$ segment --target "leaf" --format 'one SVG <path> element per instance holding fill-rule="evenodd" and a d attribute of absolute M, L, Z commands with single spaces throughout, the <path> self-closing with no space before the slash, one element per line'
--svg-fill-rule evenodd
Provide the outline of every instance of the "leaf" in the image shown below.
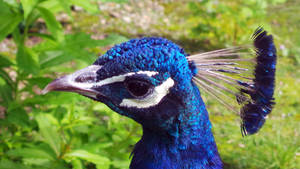
<path fill-rule="evenodd" d="M 110 165 L 110 160 L 108 158 L 101 156 L 100 155 L 91 153 L 84 150 L 75 150 L 69 153 L 65 154 L 65 157 L 74 158 L 79 158 L 90 162 L 96 164 L 97 168 L 98 169 L 108 169 Z"/>
<path fill-rule="evenodd" d="M 97 1 L 104 2 L 109 2 L 122 3 L 128 2 L 128 0 L 99 0 Z"/>
<path fill-rule="evenodd" d="M 40 6 L 36 8 L 39 10 L 39 11 L 43 19 L 45 20 L 47 27 L 51 33 L 58 41 L 62 41 L 64 37 L 62 28 L 61 24 L 57 21 L 53 13 L 47 9 L 43 7 Z"/>
<path fill-rule="evenodd" d="M 64 10 L 64 12 L 66 12 L 70 18 L 72 18 L 71 11 L 71 7 L 70 9 L 71 5 L 70 0 L 58 0 L 58 1 Z"/>
<path fill-rule="evenodd" d="M 14 64 L 8 59 L 4 56 L 0 54 L 0 68 L 7 67 L 11 66 L 12 65 Z"/>
<path fill-rule="evenodd" d="M 64 10 L 59 1 L 61 0 L 46 0 L 42 2 L 39 5 L 39 7 L 43 7 L 48 9 L 49 10 L 54 14 L 58 13 L 59 12 L 64 11 Z"/>
<path fill-rule="evenodd" d="M 17 126 L 25 127 L 29 125 L 29 116 L 28 116 L 26 111 L 16 103 L 10 103 L 7 112 L 7 121 L 8 121 L 13 124 Z"/>
<path fill-rule="evenodd" d="M 91 38 L 91 36 L 85 33 L 78 33 L 76 34 L 71 34 L 66 36 L 66 42 L 64 46 L 64 47 L 71 48 L 75 48 L 76 50 L 76 47 L 87 48 L 95 47 L 112 45 L 123 42 L 129 40 L 123 36 L 122 36 L 115 34 L 111 34 L 106 38 L 102 40 L 96 40 Z"/>
<path fill-rule="evenodd" d="M 78 34 L 67 35 L 65 44 L 63 44 L 62 49 L 64 50 L 65 56 L 70 57 L 71 57 L 83 60 L 89 63 L 93 62 L 95 58 L 94 54 L 85 50 L 81 49 L 85 49 L 97 47 L 111 45 L 122 42 L 127 41 L 127 38 L 124 37 L 119 35 L 113 34 L 102 40 L 98 40 L 92 39 L 90 35 L 83 33 L 76 33 Z"/>
<path fill-rule="evenodd" d="M 72 55 L 67 55 L 61 50 L 54 50 L 52 51 L 48 51 L 41 53 L 39 57 L 40 59 L 40 67 L 43 69 L 54 66 L 57 66 L 61 64 L 69 61 L 73 59 Z"/>
<path fill-rule="evenodd" d="M 31 12 L 27 19 L 26 20 L 26 26 L 29 28 L 34 25 L 35 25 L 35 24 L 38 18 L 39 19 L 41 17 L 39 12 L 40 11 L 36 10 L 36 6 Z M 39 0 L 41 1 L 43 0 Z"/>
<path fill-rule="evenodd" d="M 60 155 L 61 151 L 61 139 L 59 135 L 58 130 L 56 126 L 51 124 L 50 121 L 49 117 L 45 114 L 39 114 L 35 117 L 38 124 L 40 133 L 44 139 L 45 142 L 53 149 L 56 154 L 57 158 Z"/>
<path fill-rule="evenodd" d="M 38 3 L 40 1 L 38 0 L 20 0 L 21 3 L 24 11 L 24 18 L 27 19 L 27 18 L 32 11 Z"/>
<path fill-rule="evenodd" d="M 19 3 L 15 0 L 3 0 L 4 2 L 11 6 L 18 8 L 19 7 Z"/>
<path fill-rule="evenodd" d="M 118 160 L 114 160 L 112 163 L 112 165 L 116 168 L 129 168 L 130 163 L 128 162 L 130 161 Z"/>
<path fill-rule="evenodd" d="M 18 148 L 20 149 L 16 149 L 8 151 L 7 154 L 8 156 L 15 157 L 31 158 L 38 159 L 43 159 L 49 161 L 53 161 L 56 159 L 50 155 L 50 154 L 46 152 L 41 149 L 31 148 Z"/>
<path fill-rule="evenodd" d="M 12 102 L 13 98 L 12 88 L 9 85 L 5 84 L 0 84 L 0 103 L 6 107 L 9 107 L 7 106 L 11 103 L 9 102 Z M 1 78 L 0 81 L 2 80 Z"/>
<path fill-rule="evenodd" d="M 123 42 L 128 41 L 128 38 L 125 37 L 120 35 L 114 34 L 110 34 L 108 37 L 102 40 L 98 40 L 98 45 L 101 46 L 113 45 L 118 44 Z"/>
<path fill-rule="evenodd" d="M 31 158 L 25 157 L 22 159 L 23 163 L 24 163 L 28 165 L 34 165 L 43 166 L 47 164 L 49 164 L 49 160 L 48 159 L 38 158 Z"/>
<path fill-rule="evenodd" d="M 2 69 L 0 69 L 0 77 L 5 81 L 7 85 L 9 85 L 10 88 L 14 90 L 15 88 L 15 84 L 8 74 Z"/>
<path fill-rule="evenodd" d="M 96 57 L 94 53 L 88 51 L 87 49 L 92 48 L 114 44 L 122 42 L 127 41 L 127 38 L 124 37 L 119 35 L 113 34 L 102 40 L 98 40 L 92 39 L 90 35 L 85 33 L 80 32 L 82 33 L 70 34 L 66 35 L 64 41 L 57 44 L 56 43 L 57 46 L 49 49 L 45 48 L 44 49 L 44 51 L 39 51 L 41 52 L 39 56 L 41 70 L 42 69 L 48 68 L 53 66 L 57 66 L 66 62 L 70 61 L 74 59 L 80 59 L 90 64 L 90 63 L 94 61 Z M 36 50 L 41 50 L 42 47 L 37 47 Z M 47 43 L 44 44 L 47 45 L 50 41 Z"/>
<path fill-rule="evenodd" d="M 20 30 L 21 32 L 20 28 L 16 28 L 12 33 L 13 39 L 17 47 L 18 46 L 23 45 L 24 47 L 24 42 L 25 38 L 24 40 L 25 37 L 21 34 Z"/>
<path fill-rule="evenodd" d="M 0 24 L 0 41 L 1 41 L 9 34 L 13 32 L 13 31 L 21 21 L 22 19 L 22 15 L 19 13 L 13 11 L 10 6 L 5 3 L 1 0 L 0 1 Z"/>
<path fill-rule="evenodd" d="M 50 40 L 54 41 L 56 39 L 54 37 L 48 34 L 38 33 L 30 33 L 27 35 L 32 36 L 36 36 L 41 37 L 41 38 Z"/>
<path fill-rule="evenodd" d="M 75 159 L 71 161 L 73 168 L 74 169 L 84 169 L 82 163 L 79 159 Z"/>
<path fill-rule="evenodd" d="M 45 77 L 36 77 L 28 79 L 29 84 L 27 85 L 31 86 L 36 85 L 40 88 L 42 89 L 43 88 L 49 83 L 53 80 L 53 79 Z"/>
<path fill-rule="evenodd" d="M 3 158 L 0 162 L 0 168 L 3 169 L 30 169 L 32 168 L 19 163 L 14 162 L 16 161 L 11 161 L 4 159 Z"/>
<path fill-rule="evenodd" d="M 42 69 L 60 65 L 61 64 L 72 60 L 78 58 L 76 59 L 81 58 L 89 61 L 91 62 L 94 60 L 88 60 L 93 54 L 84 49 L 93 47 L 98 46 L 99 41 L 90 38 L 90 35 L 83 33 L 78 33 L 76 34 L 66 35 L 65 40 L 65 41 L 59 44 L 59 46 L 54 49 L 42 52 L 39 57 L 40 57 L 40 65 Z"/>
<path fill-rule="evenodd" d="M 70 0 L 72 4 L 79 6 L 86 10 L 87 12 L 92 13 L 94 14 L 99 12 L 99 10 L 97 6 L 97 2 L 95 5 L 91 0 L 88 0 L 88 2 L 86 1 Z"/>
<path fill-rule="evenodd" d="M 17 59 L 16 57 L 18 69 L 27 73 L 31 73 L 36 74 L 39 70 L 39 68 L 37 60 L 37 56 L 35 52 L 30 49 L 26 47 L 21 44 L 22 45 L 19 45 L 17 53 Z"/>

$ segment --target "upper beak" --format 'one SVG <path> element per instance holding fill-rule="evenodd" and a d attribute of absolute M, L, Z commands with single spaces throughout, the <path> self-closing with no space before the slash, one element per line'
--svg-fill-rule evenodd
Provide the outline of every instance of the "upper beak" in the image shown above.
<path fill-rule="evenodd" d="M 45 94 L 51 91 L 60 91 L 75 92 L 84 95 L 92 97 L 97 97 L 95 96 L 99 93 L 97 91 L 92 88 L 97 79 L 97 73 L 96 73 L 100 68 L 101 70 L 101 66 L 93 65 L 91 65 L 72 74 L 63 76 L 59 78 L 58 78 L 50 83 L 43 89 L 42 93 Z"/>

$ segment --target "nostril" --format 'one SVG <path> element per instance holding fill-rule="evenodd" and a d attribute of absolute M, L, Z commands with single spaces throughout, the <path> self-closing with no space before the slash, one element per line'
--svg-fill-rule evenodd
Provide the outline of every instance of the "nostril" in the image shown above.
<path fill-rule="evenodd" d="M 86 72 L 81 74 L 75 78 L 75 82 L 82 83 L 91 83 L 95 82 L 97 78 L 96 79 L 96 74 L 92 72 Z"/>

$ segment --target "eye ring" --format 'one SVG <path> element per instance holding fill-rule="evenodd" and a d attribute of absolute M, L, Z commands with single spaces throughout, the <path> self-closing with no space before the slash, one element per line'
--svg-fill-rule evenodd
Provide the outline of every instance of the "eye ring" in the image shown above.
<path fill-rule="evenodd" d="M 133 79 L 125 81 L 125 84 L 126 88 L 131 95 L 136 98 L 140 99 L 144 98 L 153 92 L 153 85 L 146 81 L 136 79 Z"/>

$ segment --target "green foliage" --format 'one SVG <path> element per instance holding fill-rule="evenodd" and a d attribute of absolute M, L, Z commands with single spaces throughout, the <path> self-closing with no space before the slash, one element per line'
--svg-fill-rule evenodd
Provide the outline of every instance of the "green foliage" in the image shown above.
<path fill-rule="evenodd" d="M 16 10 L 14 7 L 10 6 L 4 2 L 2 1 L 0 1 L 0 10 L 1 8 L 0 15 L 0 23 L 1 21 L 0 30 L 0 41 L 2 40 L 17 27 L 19 23 L 22 19 L 22 15 L 19 13 L 14 10 Z"/>
<path fill-rule="evenodd" d="M 41 95 L 41 91 L 48 83 L 61 74 L 75 71 L 92 63 L 97 58 L 96 53 L 103 52 L 108 46 L 125 41 L 126 38 L 115 33 L 123 34 L 129 37 L 136 37 L 142 35 L 167 37 L 179 43 L 190 53 L 199 51 L 249 43 L 249 37 L 257 26 L 263 26 L 274 35 L 278 48 L 279 55 L 276 87 L 276 107 L 260 132 L 256 135 L 242 138 L 239 129 L 239 117 L 221 109 L 219 104 L 212 100 L 206 100 L 207 106 L 211 115 L 215 137 L 221 156 L 225 163 L 225 168 L 237 169 L 244 168 L 294 169 L 300 166 L 299 154 L 300 150 L 299 133 L 300 109 L 299 98 L 299 60 L 300 51 L 299 44 L 299 3 L 295 0 L 256 0 L 244 1 L 208 0 L 184 2 L 178 1 L 157 1 L 164 9 L 164 16 L 157 19 L 164 24 L 151 25 L 149 31 L 133 25 L 141 19 L 139 14 L 129 22 L 125 22 L 122 16 L 127 8 L 133 16 L 135 11 L 141 12 L 139 6 L 133 9 L 128 8 L 128 4 L 133 6 L 138 3 L 125 0 L 10 0 L 0 0 L 0 41 L 5 40 L 13 42 L 15 46 L 11 48 L 9 52 L 0 52 L 0 169 L 51 169 L 55 168 L 60 169 L 72 168 L 77 169 L 119 169 L 128 168 L 130 161 L 129 157 L 133 146 L 141 136 L 141 129 L 139 125 L 128 118 L 124 118 L 113 112 L 103 104 L 94 102 L 76 94 L 55 92 L 45 95 Z M 121 5 L 126 7 L 115 11 L 99 11 L 97 1 L 102 5 L 107 2 L 116 6 Z M 103 40 L 92 39 L 88 32 L 95 32 L 92 27 L 96 27 L 97 31 L 108 34 Z M 81 7 L 83 11 L 75 12 L 70 8 L 74 5 Z M 68 19 L 63 21 L 57 19 L 62 13 L 67 14 Z M 71 31 L 67 28 L 66 23 L 74 27 Z M 103 25 L 99 24 L 101 19 L 106 19 Z M 28 43 L 33 39 L 38 41 L 33 44 Z M 169 24 L 165 24 L 164 19 L 168 19 Z M 122 15 L 113 15 L 119 11 Z"/>
<path fill-rule="evenodd" d="M 76 113 L 85 111 L 74 104 L 80 102 L 82 98 L 74 95 L 61 95 L 55 94 L 44 96 L 40 96 L 40 89 L 52 80 L 51 75 L 57 70 L 61 69 L 70 71 L 70 70 L 90 64 L 96 58 L 95 53 L 91 51 L 100 47 L 122 42 L 127 40 L 126 38 L 113 34 L 102 40 L 94 40 L 89 35 L 82 32 L 78 32 L 71 34 L 64 34 L 64 29 L 61 23 L 56 19 L 56 15 L 63 11 L 71 15 L 70 6 L 74 4 L 78 6 L 82 5 L 83 9 L 91 10 L 91 13 L 95 13 L 96 9 L 92 1 L 81 2 L 36 0 L 6 1 L 0 0 L 0 19 L 1 23 L 0 30 L 0 40 L 3 40 L 7 35 L 11 35 L 16 46 L 16 55 L 0 54 L 0 106 L 5 109 L 5 117 L 0 120 L 0 153 L 1 157 L 0 168 L 71 168 L 87 168 L 84 166 L 89 166 L 104 169 L 114 165 L 114 163 L 123 164 L 118 162 L 118 155 L 108 159 L 108 156 L 112 152 L 104 150 L 108 147 L 112 146 L 113 141 L 109 139 L 110 135 L 103 137 L 102 133 L 97 135 L 92 133 L 101 129 L 101 127 L 94 126 L 98 118 L 96 115 L 92 117 L 86 114 Z M 46 33 L 36 32 L 33 31 L 41 19 L 45 22 Z M 33 45 L 27 45 L 28 40 L 34 37 L 41 39 Z M 69 64 L 75 60 L 79 63 L 77 66 Z M 93 135 L 93 137 L 86 138 L 87 135 Z M 93 105 L 89 103 L 91 111 Z M 103 121 L 103 126 L 108 122 Z M 123 131 L 126 136 L 128 131 Z M 105 108 L 105 112 L 109 111 Z"/>

